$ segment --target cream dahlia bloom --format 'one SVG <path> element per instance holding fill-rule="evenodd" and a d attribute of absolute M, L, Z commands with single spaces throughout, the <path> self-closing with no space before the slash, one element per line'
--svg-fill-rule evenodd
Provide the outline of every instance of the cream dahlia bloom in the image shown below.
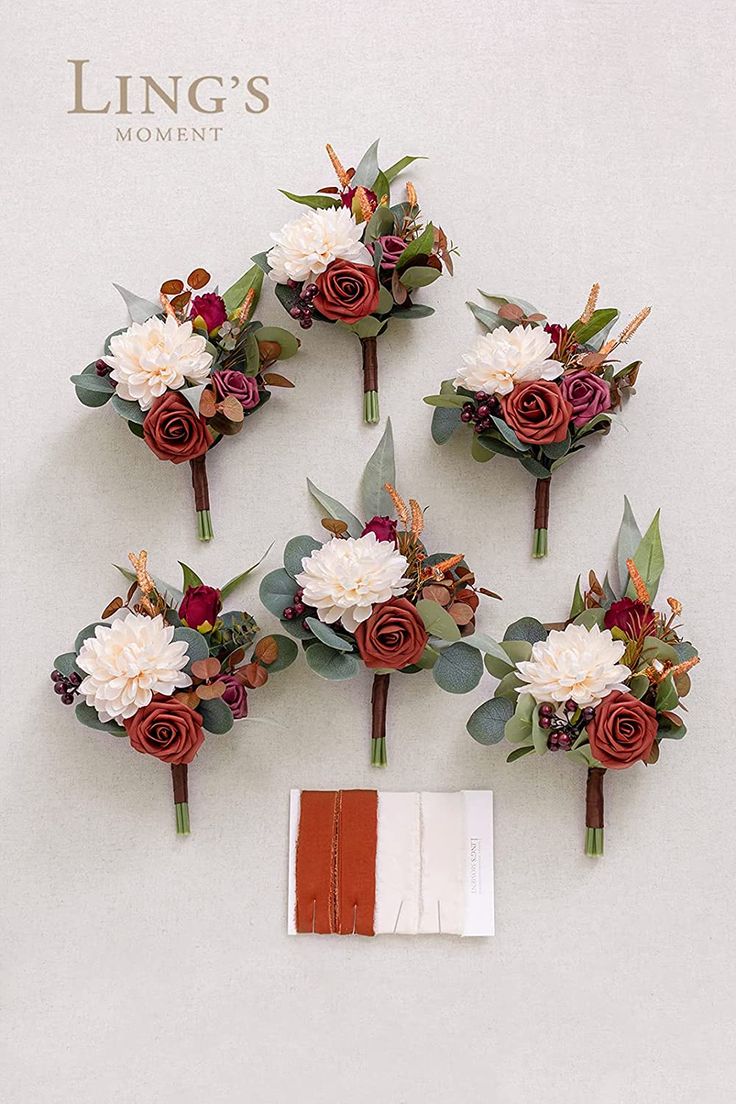
<path fill-rule="evenodd" d="M 344 628 L 351 633 L 370 616 L 374 604 L 384 602 L 405 592 L 411 580 L 403 576 L 409 563 L 391 542 L 378 541 L 373 532 L 359 538 L 331 539 L 302 561 L 303 571 L 296 576 L 296 582 L 304 591 L 303 604 L 316 608 L 319 619 L 329 625 L 341 620 Z"/>
<path fill-rule="evenodd" d="M 98 625 L 93 636 L 85 641 L 77 658 L 77 665 L 88 674 L 78 688 L 88 704 L 95 709 L 102 721 L 114 720 L 120 724 L 150 702 L 154 694 L 171 695 L 175 689 L 191 685 L 191 678 L 182 671 L 188 660 L 186 642 L 173 641 L 174 627 L 165 624 L 161 615 L 152 618 L 131 612 L 109 625 Z"/>
<path fill-rule="evenodd" d="M 116 385 L 117 394 L 123 399 L 138 402 L 142 410 L 148 410 L 167 389 L 179 389 L 186 383 L 201 384 L 209 377 L 213 358 L 206 348 L 206 338 L 194 333 L 191 322 L 178 323 L 171 315 L 165 321 L 155 316 L 143 323 L 134 323 L 122 333 L 110 338 L 110 353 L 103 358 L 112 370 L 110 374 Z"/>
<path fill-rule="evenodd" d="M 543 379 L 552 381 L 561 374 L 563 367 L 561 363 L 550 358 L 556 347 L 542 327 L 518 325 L 510 331 L 501 326 L 477 339 L 471 351 L 462 357 L 463 363 L 453 384 L 457 388 L 461 387 L 474 392 L 481 391 L 489 395 L 507 395 L 517 383 Z"/>
<path fill-rule="evenodd" d="M 628 691 L 624 681 L 631 673 L 628 667 L 619 663 L 625 650 L 624 641 L 615 640 L 608 629 L 602 630 L 596 625 L 589 629 L 581 625 L 570 624 L 563 631 L 551 630 L 546 641 L 533 643 L 531 660 L 517 663 L 519 675 L 526 685 L 519 687 L 519 693 L 530 693 L 538 703 L 547 702 L 561 704 L 571 698 L 579 707 L 595 706 L 613 690 Z"/>
<path fill-rule="evenodd" d="M 279 232 L 271 235 L 276 244 L 267 255 L 270 268 L 269 276 L 272 281 L 283 285 L 292 279 L 298 282 L 306 281 L 322 273 L 333 260 L 340 258 L 358 264 L 373 264 L 372 256 L 360 240 L 364 227 L 358 226 L 349 209 L 341 207 L 327 209 L 311 210 L 301 217 L 283 226 Z"/>

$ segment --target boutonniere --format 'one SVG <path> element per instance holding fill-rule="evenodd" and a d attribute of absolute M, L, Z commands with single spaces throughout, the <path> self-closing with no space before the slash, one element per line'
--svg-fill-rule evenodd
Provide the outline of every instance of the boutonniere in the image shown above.
<path fill-rule="evenodd" d="M 499 456 L 514 458 L 536 479 L 532 556 L 539 559 L 547 554 L 551 479 L 554 473 L 593 440 L 607 434 L 636 383 L 640 361 L 625 363 L 625 347 L 651 311 L 643 308 L 615 337 L 609 336 L 620 314 L 616 308 L 597 309 L 599 285 L 594 285 L 581 315 L 569 325 L 550 322 L 526 300 L 484 294 L 491 308 L 468 304 L 485 331 L 464 356 L 454 378 L 443 381 L 439 394 L 427 396 L 424 401 L 435 408 L 431 432 L 436 443 L 444 444 L 461 425 L 471 432 L 471 455 L 483 464 Z"/>
<path fill-rule="evenodd" d="M 361 344 L 365 423 L 379 422 L 377 338 L 383 334 L 392 320 L 409 320 L 433 315 L 433 308 L 415 301 L 423 290 L 447 271 L 452 275 L 454 246 L 449 243 L 443 230 L 424 217 L 414 185 L 407 182 L 400 199 L 392 198 L 392 188 L 398 175 L 418 158 L 406 156 L 384 170 L 378 166 L 378 140 L 365 153 L 355 168 L 345 169 L 331 146 L 326 147 L 338 182 L 309 195 L 282 192 L 289 199 L 310 209 L 272 235 L 274 244 L 268 252 L 253 258 L 266 272 L 282 305 L 304 330 L 310 328 L 315 320 L 331 323 L 354 334 Z"/>
<path fill-rule="evenodd" d="M 638 764 L 655 765 L 667 741 L 685 736 L 685 724 L 678 710 L 690 689 L 690 670 L 700 661 L 695 647 L 681 637 L 679 619 L 683 607 L 678 599 L 668 596 L 665 607 L 654 605 L 665 561 L 659 530 L 659 511 L 642 537 L 627 499 L 618 541 L 618 586 L 606 576 L 601 584 L 593 571 L 583 592 L 578 579 L 568 619 L 560 624 L 546 625 L 528 616 L 508 627 L 503 640 L 487 653 L 485 663 L 492 676 L 499 680 L 494 697 L 475 710 L 466 727 L 479 743 L 495 744 L 504 738 L 515 746 L 507 758 L 510 763 L 531 754 L 562 753 L 568 761 L 587 768 L 585 853 L 596 856 L 604 854 L 603 781 L 606 770 L 623 770 Z"/>
<path fill-rule="evenodd" d="M 279 635 L 261 636 L 255 620 L 246 610 L 223 611 L 223 603 L 254 568 L 249 569 L 219 588 L 207 585 L 184 564 L 182 592 L 149 575 L 146 551 L 129 555 L 132 571 L 120 569 L 131 582 L 126 597 L 115 597 L 103 611 L 102 620 L 87 626 L 77 635 L 73 650 L 57 657 L 50 677 L 63 705 L 74 706 L 77 719 L 89 728 L 128 738 L 132 748 L 171 766 L 177 834 L 189 834 L 188 768 L 205 741 L 206 735 L 227 733 L 236 721 L 249 716 L 249 692 L 264 686 L 271 674 L 290 666 L 298 652 L 292 639 Z"/>
<path fill-rule="evenodd" d="M 475 632 L 476 612 L 481 591 L 461 552 L 432 552 L 426 542 L 423 510 L 415 499 L 404 500 L 395 489 L 396 476 L 392 433 L 390 419 L 381 441 L 366 467 L 362 483 L 362 509 L 360 517 L 308 480 L 308 488 L 319 508 L 327 537 L 295 536 L 285 546 L 283 568 L 268 574 L 261 583 L 260 596 L 264 605 L 280 619 L 285 630 L 302 642 L 308 666 L 328 681 L 351 679 L 364 667 L 373 674 L 372 707 L 372 765 L 386 766 L 386 712 L 390 677 L 397 672 L 414 674 L 430 668 L 438 686 L 451 693 L 467 693 L 477 685 L 482 675 L 484 638 Z"/>
<path fill-rule="evenodd" d="M 207 453 L 224 438 L 240 433 L 246 419 L 261 409 L 271 397 L 270 387 L 293 387 L 290 381 L 271 369 L 275 363 L 295 355 L 300 344 L 290 332 L 277 327 L 265 327 L 251 317 L 263 282 L 263 273 L 256 265 L 223 294 L 204 291 L 211 278 L 203 268 L 195 269 L 185 281 L 171 278 L 162 284 L 159 302 L 148 301 L 118 286 L 129 312 L 131 324 L 107 337 L 103 356 L 72 377 L 79 400 L 88 407 L 100 407 L 109 403 L 125 420 L 131 432 L 142 439 L 158 459 L 190 465 L 199 540 L 208 541 L 213 538 L 206 464 Z"/>

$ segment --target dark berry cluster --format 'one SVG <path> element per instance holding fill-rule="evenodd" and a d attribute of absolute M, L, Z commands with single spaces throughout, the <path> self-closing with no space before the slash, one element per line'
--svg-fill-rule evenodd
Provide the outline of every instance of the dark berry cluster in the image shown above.
<path fill-rule="evenodd" d="M 468 401 L 463 405 L 461 413 L 461 420 L 466 423 L 473 423 L 475 433 L 482 433 L 492 428 L 492 416 L 499 413 L 499 404 L 496 398 L 479 391 L 474 395 L 474 401 Z"/>
<path fill-rule="evenodd" d="M 75 695 L 79 693 L 78 688 L 82 680 L 79 674 L 73 672 L 67 677 L 58 670 L 54 670 L 51 674 L 51 679 L 54 684 L 54 690 L 61 698 L 62 703 L 66 705 L 73 704 Z"/>
<path fill-rule="evenodd" d="M 578 705 L 570 698 L 564 705 L 565 718 L 557 716 L 555 706 L 550 703 L 542 703 L 539 708 L 539 722 L 540 728 L 551 731 L 548 738 L 548 748 L 552 751 L 569 751 L 580 735 L 585 726 L 591 721 L 594 715 L 594 709 L 590 707 L 580 710 Z"/>
<path fill-rule="evenodd" d="M 310 328 L 313 323 L 313 301 L 319 290 L 316 284 L 313 283 L 303 286 L 298 299 L 292 307 L 289 312 L 292 318 L 299 321 L 300 327 L 304 329 Z M 297 282 L 293 280 L 288 280 L 288 286 L 294 290 L 299 286 Z"/>
<path fill-rule="evenodd" d="M 302 600 L 304 592 L 301 587 L 294 594 L 291 605 L 285 608 L 282 615 L 285 620 L 289 621 L 298 620 L 305 617 L 308 611 L 308 607 L 304 604 Z M 302 620 L 302 625 L 306 630 L 309 627 Z"/>
<path fill-rule="evenodd" d="M 95 364 L 96 374 L 100 377 L 104 377 L 110 374 L 111 369 L 104 360 L 98 359 Z"/>

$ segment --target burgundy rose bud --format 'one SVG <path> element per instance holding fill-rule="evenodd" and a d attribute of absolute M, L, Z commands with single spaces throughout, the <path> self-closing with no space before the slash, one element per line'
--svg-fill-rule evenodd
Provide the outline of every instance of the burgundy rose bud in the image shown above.
<path fill-rule="evenodd" d="M 613 603 L 604 615 L 604 627 L 608 629 L 618 628 L 629 637 L 636 640 L 651 633 L 654 628 L 655 621 L 652 607 L 642 602 L 626 597 Z"/>
<path fill-rule="evenodd" d="M 190 317 L 193 321 L 197 317 L 201 317 L 210 333 L 215 332 L 227 319 L 227 311 L 224 301 L 221 296 L 212 292 L 193 297 L 191 302 Z"/>
<path fill-rule="evenodd" d="M 209 631 L 215 624 L 221 608 L 221 593 L 219 589 L 204 585 L 188 587 L 179 609 L 179 615 L 183 623 L 188 627 L 203 631 Z"/>
<path fill-rule="evenodd" d="M 362 532 L 361 536 L 365 536 L 369 533 L 373 533 L 378 541 L 383 541 L 397 544 L 397 539 L 396 535 L 397 527 L 397 523 L 388 517 L 384 516 L 374 516 L 365 526 Z"/>
<path fill-rule="evenodd" d="M 584 426 L 597 415 L 609 411 L 612 405 L 610 384 L 600 376 L 581 368 L 567 373 L 561 378 L 560 387 L 563 395 L 570 404 L 573 412 L 572 423 L 577 428 Z"/>
<path fill-rule="evenodd" d="M 248 697 L 246 687 L 232 674 L 219 675 L 219 681 L 223 682 L 226 688 L 221 697 L 225 704 L 229 706 L 235 719 L 245 719 L 248 714 Z"/>
<path fill-rule="evenodd" d="M 255 378 L 235 369 L 228 369 L 214 372 L 212 378 L 218 399 L 223 400 L 227 395 L 232 395 L 238 399 L 245 410 L 250 410 L 258 406 L 260 399 L 258 383 Z"/>
<path fill-rule="evenodd" d="M 361 209 L 357 202 L 354 204 L 357 191 L 357 186 L 349 189 L 342 193 L 341 200 L 343 206 L 351 210 L 356 217 L 361 217 Z M 363 190 L 372 211 L 375 211 L 378 205 L 378 198 L 374 192 L 364 187 Z"/>
<path fill-rule="evenodd" d="M 396 235 L 385 235 L 378 238 L 377 241 L 380 245 L 382 250 L 380 266 L 382 271 L 392 271 L 396 266 L 398 259 L 405 249 L 407 244 L 404 239 Z M 375 243 L 371 243 L 368 247 L 369 251 L 373 253 Z"/>

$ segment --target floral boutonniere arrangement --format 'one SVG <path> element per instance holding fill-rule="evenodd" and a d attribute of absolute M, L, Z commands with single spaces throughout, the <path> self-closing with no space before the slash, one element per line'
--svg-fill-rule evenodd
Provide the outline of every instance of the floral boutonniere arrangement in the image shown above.
<path fill-rule="evenodd" d="M 381 441 L 367 465 L 362 482 L 363 520 L 308 481 L 309 491 L 320 508 L 328 539 L 317 540 L 307 535 L 293 537 L 284 548 L 284 567 L 265 576 L 260 589 L 261 601 L 303 645 L 308 666 L 324 679 L 343 680 L 353 678 L 363 666 L 373 673 L 372 712 L 372 764 L 386 766 L 386 706 L 391 674 L 432 670 L 436 684 L 450 693 L 465 693 L 477 686 L 482 674 L 485 639 L 474 631 L 480 589 L 461 553 L 430 553 L 423 540 L 424 512 L 413 498 L 406 504 L 394 488 L 396 476 L 390 419 Z"/>
<path fill-rule="evenodd" d="M 617 552 L 619 587 L 614 590 L 607 575 L 601 584 L 592 571 L 585 594 L 581 591 L 579 578 L 567 622 L 546 626 L 527 616 L 509 627 L 502 642 L 487 653 L 485 663 L 491 675 L 500 680 L 494 697 L 479 707 L 467 722 L 470 734 L 482 744 L 494 744 L 504 737 L 516 746 L 507 758 L 510 763 L 531 753 L 563 752 L 568 760 L 587 767 L 585 854 L 604 854 L 603 780 L 606 770 L 622 770 L 641 762 L 650 766 L 658 761 L 664 740 L 683 738 L 686 729 L 678 710 L 690 688 L 689 672 L 699 661 L 696 649 L 679 635 L 680 601 L 669 596 L 666 612 L 653 606 L 664 565 L 658 512 L 643 538 L 626 499 Z"/>
<path fill-rule="evenodd" d="M 416 293 L 439 278 L 444 270 L 452 274 L 454 246 L 449 245 L 444 231 L 423 218 L 413 184 L 406 183 L 405 198 L 392 203 L 391 186 L 398 175 L 418 158 L 405 156 L 384 171 L 378 165 L 378 140 L 365 153 L 355 169 L 345 169 L 330 145 L 326 146 L 338 183 L 309 196 L 283 192 L 284 196 L 311 209 L 272 235 L 275 244 L 269 251 L 254 258 L 275 285 L 276 294 L 287 312 L 306 330 L 315 319 L 335 324 L 352 332 L 361 341 L 365 423 L 379 422 L 377 339 L 392 319 L 407 320 L 433 315 L 433 308 L 413 302 Z"/>
<path fill-rule="evenodd" d="M 439 394 L 427 396 L 424 401 L 435 408 L 431 432 L 436 443 L 444 444 L 461 424 L 472 430 L 471 453 L 475 461 L 486 462 L 499 455 L 517 459 L 536 480 L 533 556 L 539 559 L 547 554 L 551 475 L 593 439 L 608 433 L 625 399 L 634 392 L 640 361 L 620 365 L 618 357 L 650 312 L 650 307 L 639 312 L 617 337 L 608 337 L 620 313 L 614 308 L 597 309 L 599 284 L 593 286 L 582 314 L 571 325 L 552 324 L 527 301 L 482 293 L 494 309 L 468 304 L 486 331 L 463 358 L 455 378 L 443 381 Z"/>
<path fill-rule="evenodd" d="M 249 569 L 219 589 L 204 584 L 191 568 L 182 564 L 184 593 L 152 578 L 148 571 L 146 551 L 129 557 L 134 570 L 122 572 L 132 582 L 125 598 L 115 597 L 102 614 L 103 620 L 89 625 L 78 634 L 73 650 L 57 657 L 50 677 L 63 705 L 75 705 L 77 719 L 88 727 L 128 738 L 133 749 L 171 765 L 177 834 L 189 834 L 188 767 L 204 743 L 205 734 L 221 734 L 231 730 L 234 721 L 248 717 L 248 691 L 264 686 L 270 675 L 289 666 L 297 656 L 297 647 L 289 637 L 274 635 L 257 638 L 260 630 L 249 612 L 222 610 L 223 602 L 254 568 Z"/>
<path fill-rule="evenodd" d="M 204 292 L 211 276 L 202 268 L 195 269 L 186 280 L 170 279 L 163 283 L 158 304 L 118 287 L 128 307 L 131 325 L 108 336 L 102 356 L 72 378 L 79 400 L 88 407 L 101 407 L 109 402 L 135 435 L 142 438 L 156 457 L 177 464 L 190 463 L 199 538 L 205 542 L 213 538 L 206 464 L 207 453 L 224 438 L 242 431 L 245 419 L 261 408 L 271 396 L 270 386 L 292 387 L 291 381 L 270 369 L 275 362 L 294 356 L 300 343 L 289 331 L 276 327 L 265 327 L 251 317 L 263 283 L 263 273 L 256 265 L 221 296 L 217 291 Z"/>

